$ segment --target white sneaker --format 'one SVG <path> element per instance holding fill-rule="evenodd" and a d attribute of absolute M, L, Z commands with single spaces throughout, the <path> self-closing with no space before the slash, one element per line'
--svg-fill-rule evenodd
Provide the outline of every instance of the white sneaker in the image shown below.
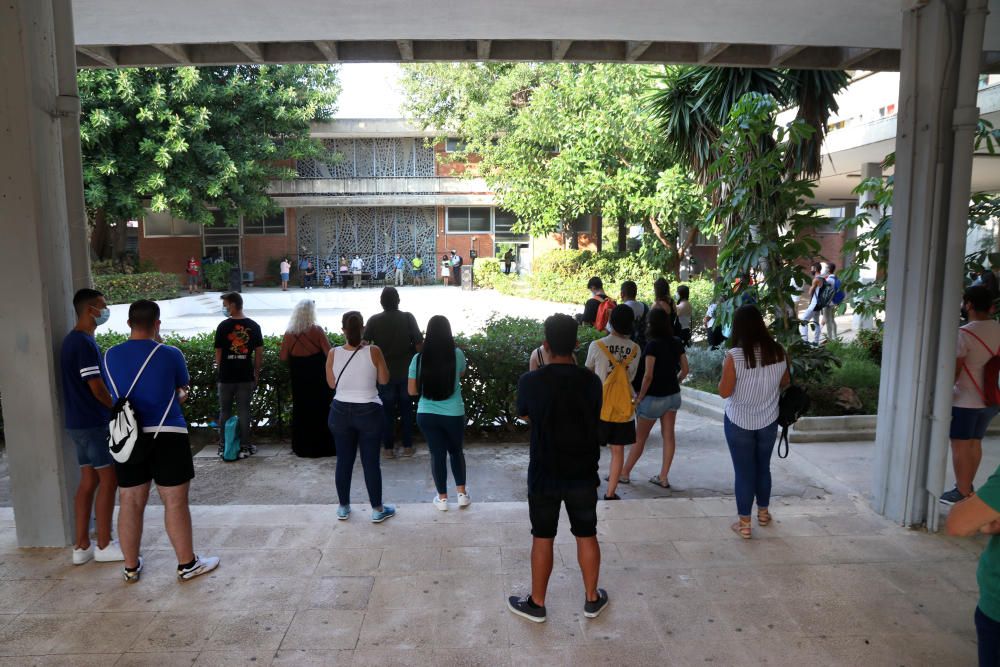
<path fill-rule="evenodd" d="M 217 568 L 220 562 L 220 557 L 201 557 L 196 555 L 195 563 L 191 567 L 185 568 L 178 567 L 177 572 L 178 578 L 183 581 L 188 580 L 209 572 Z"/>
<path fill-rule="evenodd" d="M 442 499 L 436 494 L 433 499 L 433 503 L 436 508 L 440 511 L 448 511 L 448 506 L 447 499 Z"/>
<path fill-rule="evenodd" d="M 466 493 L 459 492 L 457 495 L 457 503 L 460 508 L 465 508 L 471 505 L 472 501 L 470 496 Z"/>
<path fill-rule="evenodd" d="M 79 549 L 74 547 L 72 556 L 74 565 L 81 565 L 88 562 L 94 558 L 94 544 L 93 541 L 87 549 Z"/>
<path fill-rule="evenodd" d="M 113 540 L 104 548 L 97 548 L 95 552 L 95 560 L 98 562 L 113 562 L 124 561 L 125 559 L 124 555 L 117 540 Z"/>

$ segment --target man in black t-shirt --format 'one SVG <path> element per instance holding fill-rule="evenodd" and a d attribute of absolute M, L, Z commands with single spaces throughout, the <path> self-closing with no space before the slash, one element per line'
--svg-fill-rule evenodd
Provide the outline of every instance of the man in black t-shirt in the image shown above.
<path fill-rule="evenodd" d="M 603 282 L 600 277 L 594 276 L 588 281 L 587 288 L 591 291 L 592 297 L 585 303 L 583 315 L 577 315 L 577 321 L 582 324 L 587 324 L 591 326 L 595 326 L 600 306 L 608 297 L 603 289 Z"/>
<path fill-rule="evenodd" d="M 544 347 L 549 359 L 545 368 L 523 375 L 518 383 L 517 404 L 518 412 L 531 426 L 528 478 L 528 498 L 532 535 L 532 592 L 526 597 L 511 596 L 508 600 L 509 611 L 534 622 L 542 622 L 546 620 L 545 596 L 553 565 L 553 549 L 561 506 L 565 503 L 572 534 L 576 537 L 578 558 L 586 592 L 584 614 L 588 618 L 597 617 L 609 603 L 606 591 L 597 587 L 600 567 L 600 548 L 596 535 L 597 519 L 596 515 L 600 442 L 596 435 L 602 404 L 602 386 L 596 375 L 578 366 L 575 359 L 577 324 L 571 316 L 555 315 L 546 319 Z M 572 451 L 567 451 L 567 438 L 572 444 Z"/>
<path fill-rule="evenodd" d="M 243 312 L 243 299 L 239 293 L 232 292 L 222 295 L 223 313 L 228 317 L 218 325 L 214 341 L 220 411 L 219 419 L 220 437 L 219 455 L 221 456 L 225 440 L 225 424 L 232 414 L 232 406 L 235 398 L 240 431 L 241 446 L 240 459 L 256 453 L 256 447 L 251 443 L 250 436 L 251 415 L 250 410 L 251 396 L 259 381 L 263 355 L 263 344 L 261 328 L 256 322 L 246 317 Z"/>

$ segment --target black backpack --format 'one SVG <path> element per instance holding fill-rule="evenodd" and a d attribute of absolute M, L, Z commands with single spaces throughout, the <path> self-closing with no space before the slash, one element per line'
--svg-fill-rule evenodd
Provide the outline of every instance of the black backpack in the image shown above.
<path fill-rule="evenodd" d="M 779 400 L 779 414 L 777 422 L 782 428 L 778 443 L 778 458 L 786 458 L 789 452 L 788 433 L 790 426 L 808 411 L 810 406 L 810 400 L 806 391 L 799 385 L 791 384 L 782 393 Z M 781 452 L 784 445 L 784 453 Z"/>
<path fill-rule="evenodd" d="M 818 291 L 816 299 L 816 310 L 833 305 L 834 298 L 837 293 L 837 288 L 835 285 L 824 279 L 822 287 Z"/>
<path fill-rule="evenodd" d="M 566 365 L 549 365 L 541 369 L 540 376 L 548 388 L 550 400 L 542 421 L 542 464 L 547 477 L 559 480 L 581 480 L 596 479 L 600 454 L 599 429 L 599 416 L 594 410 L 585 388 L 593 381 L 594 375 L 585 369 L 573 367 L 573 372 L 565 372 Z"/>
<path fill-rule="evenodd" d="M 638 302 L 643 308 L 643 314 L 634 320 L 633 329 L 631 339 L 639 345 L 640 350 L 644 349 L 647 341 L 646 332 L 649 311 L 649 307 L 644 303 Z"/>

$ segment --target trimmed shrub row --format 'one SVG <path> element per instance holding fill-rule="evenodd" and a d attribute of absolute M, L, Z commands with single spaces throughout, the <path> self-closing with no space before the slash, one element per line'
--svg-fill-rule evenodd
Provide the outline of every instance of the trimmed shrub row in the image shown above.
<path fill-rule="evenodd" d="M 98 275 L 94 275 L 94 287 L 104 294 L 108 304 L 130 303 L 140 299 L 160 300 L 178 298 L 180 291 L 180 283 L 177 275 L 154 272 L 126 274 L 122 273 Z"/>

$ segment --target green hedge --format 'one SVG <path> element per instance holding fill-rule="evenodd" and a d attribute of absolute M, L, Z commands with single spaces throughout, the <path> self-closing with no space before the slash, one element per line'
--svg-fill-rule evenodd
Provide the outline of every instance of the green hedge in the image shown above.
<path fill-rule="evenodd" d="M 154 272 L 147 273 L 94 275 L 94 287 L 104 294 L 105 298 L 109 304 L 130 303 L 139 299 L 164 300 L 178 297 L 180 292 L 180 283 L 177 275 Z"/>
<path fill-rule="evenodd" d="M 513 429 L 516 424 L 516 388 L 519 377 L 527 371 L 530 352 L 542 343 L 544 323 L 529 319 L 508 317 L 489 321 L 484 332 L 470 337 L 456 336 L 456 342 L 466 354 L 468 367 L 462 381 L 462 390 L 471 429 Z M 191 424 L 206 425 L 217 420 L 218 404 L 214 369 L 214 334 L 206 333 L 191 337 L 171 336 L 165 339 L 166 343 L 177 346 L 185 356 L 191 378 L 191 391 L 184 408 L 186 418 Z M 278 359 L 282 337 L 265 335 L 261 383 L 253 397 L 252 408 L 255 424 L 270 427 L 289 424 L 291 408 L 291 391 L 288 367 Z M 587 345 L 601 335 L 591 328 L 581 328 L 578 361 L 582 365 L 585 359 Z M 97 341 L 102 350 L 126 340 L 124 334 L 98 334 Z M 344 339 L 338 334 L 327 334 L 332 345 L 341 345 Z"/>

